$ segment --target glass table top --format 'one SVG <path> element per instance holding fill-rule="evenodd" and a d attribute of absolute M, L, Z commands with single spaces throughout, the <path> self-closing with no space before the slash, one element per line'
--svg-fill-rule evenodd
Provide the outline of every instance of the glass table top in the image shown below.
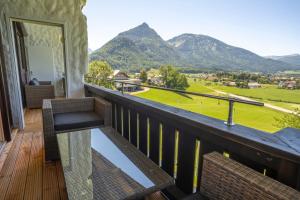
<path fill-rule="evenodd" d="M 59 148 L 69 199 L 128 199 L 140 197 L 166 187 L 173 184 L 174 180 L 166 173 L 113 129 L 109 127 L 105 128 L 98 128 L 58 134 L 57 136 Z"/>

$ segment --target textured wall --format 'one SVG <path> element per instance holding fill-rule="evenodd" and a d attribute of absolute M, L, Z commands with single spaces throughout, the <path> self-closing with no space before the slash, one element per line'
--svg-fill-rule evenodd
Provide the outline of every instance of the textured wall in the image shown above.
<path fill-rule="evenodd" d="M 3 42 L 5 58 L 5 66 L 7 70 L 9 82 L 8 85 L 10 94 L 10 98 L 12 107 L 13 121 L 14 126 L 17 127 L 23 128 L 24 122 L 22 113 L 23 111 L 21 104 L 17 70 L 15 63 L 15 58 L 11 34 L 11 28 L 9 20 L 11 18 L 17 18 L 60 23 L 64 24 L 64 29 L 66 37 L 67 59 L 68 92 L 69 97 L 77 97 L 83 95 L 83 89 L 82 76 L 85 72 L 88 63 L 87 42 L 87 32 L 86 19 L 81 10 L 85 3 L 85 0 L 0 0 L 0 25 L 1 35 Z"/>
<path fill-rule="evenodd" d="M 43 46 L 51 48 L 53 53 L 53 61 L 54 81 L 53 83 L 55 87 L 55 95 L 60 97 L 64 96 L 63 82 L 63 78 L 65 73 L 64 58 L 64 53 L 63 40 L 62 29 L 61 27 L 41 25 L 29 23 L 24 23 L 25 28 L 28 35 L 27 34 L 26 41 L 26 45 L 27 47 L 38 46 Z M 33 78 L 35 77 L 30 77 Z"/>

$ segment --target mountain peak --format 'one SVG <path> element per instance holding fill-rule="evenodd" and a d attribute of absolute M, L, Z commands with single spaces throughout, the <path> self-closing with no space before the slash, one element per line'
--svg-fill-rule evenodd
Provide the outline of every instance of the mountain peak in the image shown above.
<path fill-rule="evenodd" d="M 144 38 L 161 39 L 161 37 L 157 34 L 155 30 L 150 27 L 149 26 L 148 24 L 144 22 L 140 25 L 127 31 L 123 32 L 118 35 L 121 37 L 125 37 L 134 41 L 139 40 Z"/>
<path fill-rule="evenodd" d="M 148 24 L 145 22 L 142 23 L 142 24 L 137 27 L 150 28 Z"/>

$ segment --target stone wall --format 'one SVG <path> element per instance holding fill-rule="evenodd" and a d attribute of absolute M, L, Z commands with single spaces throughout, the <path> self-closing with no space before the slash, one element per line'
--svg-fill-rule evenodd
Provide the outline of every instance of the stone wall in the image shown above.
<path fill-rule="evenodd" d="M 64 58 L 64 41 L 62 40 L 63 36 L 62 28 L 55 26 L 49 26 L 30 23 L 23 23 L 27 33 L 26 40 L 26 44 L 25 44 L 28 48 L 35 46 L 43 46 L 51 48 L 53 53 L 53 63 L 54 79 L 53 83 L 55 87 L 55 96 L 60 97 L 64 97 L 63 78 L 65 73 Z M 35 77 L 30 77 L 33 78 Z"/>
<path fill-rule="evenodd" d="M 15 56 L 12 37 L 11 24 L 10 20 L 14 18 L 32 20 L 41 22 L 56 23 L 63 24 L 65 37 L 67 65 L 67 93 L 68 97 L 78 97 L 84 94 L 82 79 L 83 74 L 85 73 L 88 62 L 88 55 L 87 30 L 86 19 L 81 10 L 85 4 L 85 0 L 0 0 L 0 28 L 3 45 L 5 60 L 5 66 L 7 70 L 8 82 L 13 120 L 14 127 L 23 128 L 24 126 L 23 110 L 21 102 L 17 69 L 15 62 Z"/>

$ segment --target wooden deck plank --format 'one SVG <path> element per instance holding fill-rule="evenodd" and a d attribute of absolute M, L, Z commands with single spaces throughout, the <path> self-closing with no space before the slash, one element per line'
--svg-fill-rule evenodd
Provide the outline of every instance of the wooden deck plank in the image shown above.
<path fill-rule="evenodd" d="M 4 200 L 5 199 L 5 195 L 10 182 L 11 177 L 7 176 L 6 177 L 2 177 L 0 181 L 0 200 Z"/>
<path fill-rule="evenodd" d="M 24 135 L 18 134 L 17 134 L 14 139 L 14 140 L 12 144 L 8 155 L 4 155 L 6 158 L 0 173 L 0 200 L 3 200 L 4 198 L 10 183 L 11 177 L 14 171 L 15 165 L 19 152 L 20 147 L 22 142 L 23 136 Z"/>
<path fill-rule="evenodd" d="M 32 109 L 26 111 L 25 118 L 26 128 L 22 131 L 18 131 L 12 141 L 6 145 L 5 149 L 0 156 L 0 200 L 5 199 L 50 199 L 67 199 L 67 196 L 62 169 L 59 161 L 46 163 L 44 161 L 44 149 L 42 130 L 42 113 L 40 109 Z"/>
<path fill-rule="evenodd" d="M 58 180 L 59 188 L 60 196 L 62 200 L 67 200 L 68 198 L 65 182 L 62 166 L 60 161 L 58 161 L 56 162 L 57 172 Z"/>
<path fill-rule="evenodd" d="M 43 171 L 43 199 L 46 200 L 51 200 L 60 199 L 60 195 L 59 192 L 57 175 L 56 170 L 56 166 L 55 162 L 50 162 L 52 163 L 45 163 L 45 165 Z"/>
<path fill-rule="evenodd" d="M 6 161 L 10 151 L 14 143 L 14 138 L 16 134 L 19 131 L 16 129 L 15 128 L 12 132 L 11 138 L 13 139 L 9 142 L 5 144 L 5 146 L 2 151 L 0 155 L 0 173 L 4 165 L 5 161 Z"/>
<path fill-rule="evenodd" d="M 42 141 L 42 137 L 39 133 L 35 133 L 33 137 L 32 146 L 29 165 L 27 178 L 25 190 L 24 199 L 29 199 L 27 200 L 36 199 L 42 199 L 43 181 L 43 177 L 42 179 L 43 173 L 43 157 L 42 146 L 43 148 Z"/>
<path fill-rule="evenodd" d="M 0 177 L 6 176 L 10 176 L 13 172 L 15 164 L 19 151 L 19 149 L 21 145 L 23 137 L 23 134 L 17 134 L 11 148 L 3 166 L 0 173 Z"/>
<path fill-rule="evenodd" d="M 28 167 L 30 156 L 32 144 L 32 133 L 26 133 L 28 134 L 24 134 L 22 143 L 19 152 L 17 160 L 15 166 L 13 174 L 11 178 L 10 184 L 6 193 L 5 198 L 6 199 L 11 199 L 15 200 L 19 199 L 23 199 L 25 187 L 27 176 L 28 171 Z"/>

